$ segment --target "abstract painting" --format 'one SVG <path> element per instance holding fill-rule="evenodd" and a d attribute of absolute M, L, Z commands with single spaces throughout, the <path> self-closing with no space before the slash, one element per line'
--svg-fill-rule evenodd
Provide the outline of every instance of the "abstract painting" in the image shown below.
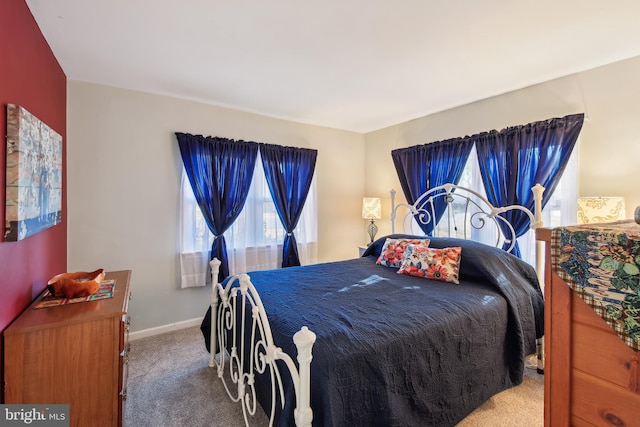
<path fill-rule="evenodd" d="M 6 194 L 5 235 L 5 241 L 18 241 L 60 223 L 62 216 L 62 137 L 24 108 L 13 104 L 7 104 Z"/>

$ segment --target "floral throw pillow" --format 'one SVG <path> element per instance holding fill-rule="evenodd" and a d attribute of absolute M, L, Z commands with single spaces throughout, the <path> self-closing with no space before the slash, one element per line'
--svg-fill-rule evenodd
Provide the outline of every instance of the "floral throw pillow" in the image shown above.
<path fill-rule="evenodd" d="M 430 239 L 399 239 L 387 238 L 384 244 L 380 254 L 376 262 L 379 265 L 383 265 L 396 268 L 400 267 L 404 258 L 405 251 L 408 245 L 416 245 L 426 247 L 430 244 Z"/>
<path fill-rule="evenodd" d="M 439 249 L 430 248 L 417 245 L 408 245 L 401 265 L 398 273 L 459 284 L 459 270 L 461 254 L 461 247 L 454 247 Z"/>

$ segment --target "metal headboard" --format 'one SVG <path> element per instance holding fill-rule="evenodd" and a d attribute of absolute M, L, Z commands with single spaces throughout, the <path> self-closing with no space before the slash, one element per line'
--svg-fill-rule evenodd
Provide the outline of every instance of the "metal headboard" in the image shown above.
<path fill-rule="evenodd" d="M 399 208 L 407 209 L 402 221 L 404 233 L 413 234 L 425 233 L 420 228 L 418 233 L 414 227 L 417 223 L 428 224 L 435 221 L 435 201 L 442 197 L 447 203 L 442 217 L 434 228 L 433 237 L 454 237 L 477 240 L 476 235 L 481 232 L 495 236 L 494 246 L 501 247 L 505 242 L 508 246 L 506 251 L 511 251 L 516 243 L 516 234 L 512 224 L 498 214 L 514 209 L 523 211 L 528 215 L 531 221 L 531 228 L 542 227 L 541 214 L 542 197 L 544 190 L 543 185 L 537 184 L 532 188 L 535 202 L 535 214 L 523 206 L 513 205 L 502 207 L 495 207 L 482 195 L 472 189 L 452 184 L 446 184 L 433 188 L 424 193 L 412 204 L 403 203 L 395 205 L 395 191 L 391 189 L 391 198 L 392 212 L 391 216 L 392 228 L 392 233 L 395 233 L 395 223 Z M 500 227 L 501 222 L 505 227 L 506 231 Z"/>

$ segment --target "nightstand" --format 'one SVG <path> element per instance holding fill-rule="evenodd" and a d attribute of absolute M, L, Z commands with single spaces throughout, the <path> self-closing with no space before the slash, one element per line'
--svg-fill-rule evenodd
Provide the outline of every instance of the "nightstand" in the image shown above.
<path fill-rule="evenodd" d="M 359 253 L 359 257 L 362 257 L 363 254 L 368 247 L 369 246 L 366 245 L 362 246 L 358 246 Z"/>

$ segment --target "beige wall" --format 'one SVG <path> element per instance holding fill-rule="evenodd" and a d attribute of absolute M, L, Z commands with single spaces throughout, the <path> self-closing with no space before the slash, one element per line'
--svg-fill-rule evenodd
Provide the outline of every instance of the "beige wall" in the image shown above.
<path fill-rule="evenodd" d="M 176 323 L 202 316 L 209 300 L 210 287 L 179 290 L 179 267 L 177 253 L 178 196 L 181 162 L 174 131 L 318 149 L 316 172 L 318 199 L 318 262 L 350 258 L 357 255 L 357 246 L 365 241 L 365 225 L 359 217 L 364 186 L 364 138 L 362 134 L 300 124 L 198 103 L 86 83 L 70 81 L 68 85 L 68 255 L 68 271 L 91 270 L 102 267 L 108 270 L 133 269 L 131 312 L 134 331 Z"/>
<path fill-rule="evenodd" d="M 586 116 L 579 145 L 580 195 L 620 195 L 626 198 L 628 217 L 640 202 L 640 193 L 636 188 L 640 146 L 637 142 L 640 134 L 640 85 L 635 81 L 640 73 L 640 61 L 638 57 L 417 119 L 363 135 L 355 133 L 295 123 L 177 99 L 79 82 L 68 82 L 68 267 L 70 271 L 99 268 L 133 270 L 131 311 L 134 331 L 175 323 L 201 316 L 211 288 L 180 290 L 176 232 L 179 176 L 181 165 L 174 132 L 179 131 L 278 144 L 317 148 L 319 152 L 317 167 L 319 218 L 319 262 L 351 258 L 357 254 L 356 247 L 366 241 L 365 225 L 360 217 L 362 195 L 383 197 L 383 220 L 378 222 L 380 236 L 389 232 L 390 189 L 398 190 L 398 199 L 403 199 L 390 154 L 392 149 L 583 112 Z"/>
<path fill-rule="evenodd" d="M 640 160 L 640 89 L 637 79 L 640 75 L 640 56 L 598 68 L 424 117 L 366 134 L 366 152 L 365 193 L 383 195 L 392 187 L 398 190 L 400 198 L 404 200 L 390 155 L 392 149 L 477 133 L 582 112 L 586 117 L 579 141 L 579 194 L 583 196 L 601 196 L 618 195 L 626 197 L 627 217 L 632 217 L 634 208 L 640 204 L 640 192 L 637 186 Z"/>

